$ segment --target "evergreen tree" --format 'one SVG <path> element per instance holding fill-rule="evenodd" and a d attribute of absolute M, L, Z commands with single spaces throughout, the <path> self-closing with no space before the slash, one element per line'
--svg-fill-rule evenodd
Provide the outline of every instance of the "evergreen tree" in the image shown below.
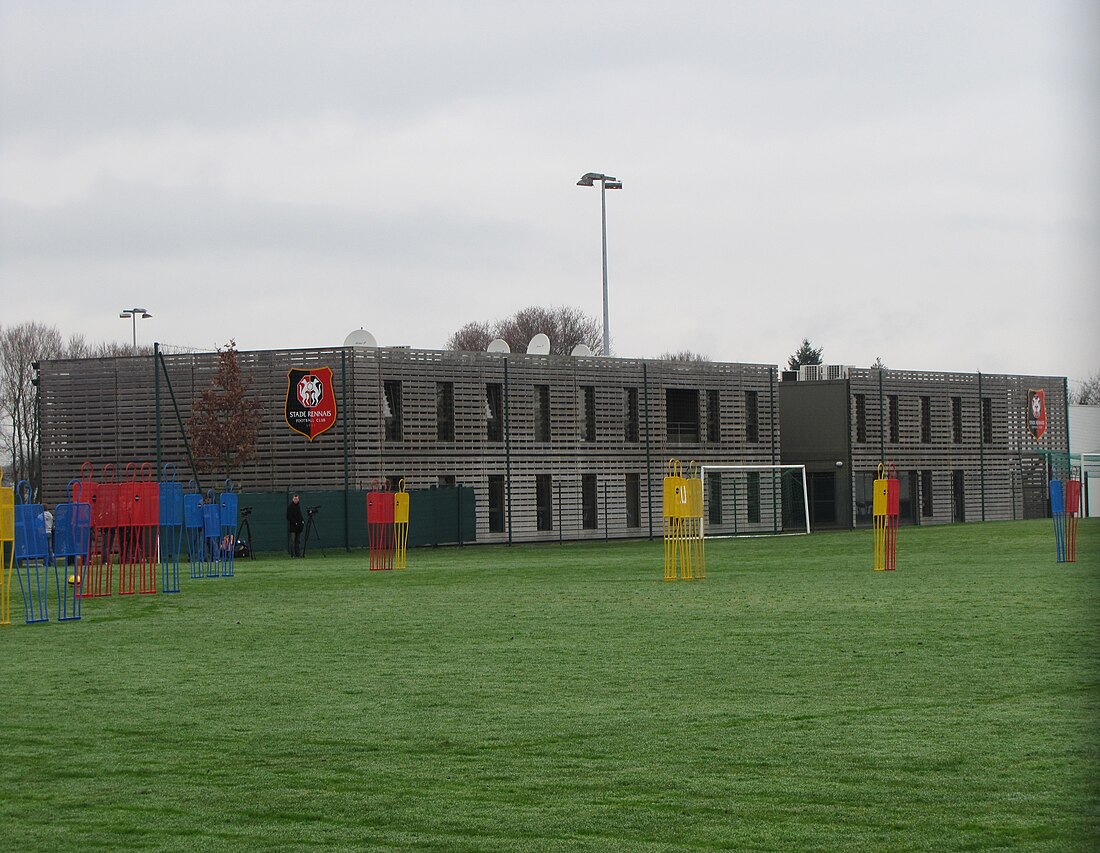
<path fill-rule="evenodd" d="M 808 339 L 804 337 L 798 350 L 788 358 L 788 365 L 790 370 L 798 370 L 801 365 L 817 365 L 822 364 L 822 348 L 815 348 Z"/>

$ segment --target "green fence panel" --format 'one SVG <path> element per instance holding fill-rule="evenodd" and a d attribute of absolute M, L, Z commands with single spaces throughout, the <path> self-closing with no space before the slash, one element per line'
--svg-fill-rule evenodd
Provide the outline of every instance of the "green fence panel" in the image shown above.
<path fill-rule="evenodd" d="M 410 491 L 409 547 L 476 542 L 476 504 L 474 490 L 469 487 L 443 487 Z M 308 550 L 345 548 L 345 543 L 352 548 L 368 548 L 369 544 L 366 520 L 366 492 L 359 490 L 328 490 L 324 491 L 298 491 L 303 516 L 308 526 L 310 509 L 316 507 Z M 239 494 L 239 507 L 253 510 L 247 517 L 251 529 L 253 549 L 258 552 L 287 551 L 286 510 L 294 492 L 282 492 L 247 492 Z"/>
<path fill-rule="evenodd" d="M 429 545 L 464 543 L 476 541 L 476 504 L 474 490 L 469 487 L 459 486 L 410 491 L 409 547 Z"/>

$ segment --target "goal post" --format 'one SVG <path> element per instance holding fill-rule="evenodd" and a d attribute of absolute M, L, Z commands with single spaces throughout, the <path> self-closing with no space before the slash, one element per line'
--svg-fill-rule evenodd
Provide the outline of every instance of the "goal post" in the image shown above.
<path fill-rule="evenodd" d="M 805 535 L 811 533 L 806 468 L 801 464 L 704 464 L 699 469 L 704 502 L 701 533 L 704 538 L 720 538 L 740 536 Z"/>

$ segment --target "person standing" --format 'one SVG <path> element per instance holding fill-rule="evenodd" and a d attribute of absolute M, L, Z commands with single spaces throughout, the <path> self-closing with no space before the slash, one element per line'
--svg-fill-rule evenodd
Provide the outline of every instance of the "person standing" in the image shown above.
<path fill-rule="evenodd" d="M 47 564 L 52 564 L 54 551 L 54 516 L 51 510 L 51 504 L 43 504 L 43 518 L 45 530 L 48 556 L 47 560 Z"/>
<path fill-rule="evenodd" d="M 300 498 L 299 494 L 294 494 L 290 503 L 287 508 L 286 516 L 288 527 L 288 550 L 292 558 L 300 556 L 300 538 L 304 525 L 304 521 L 300 503 Z"/>

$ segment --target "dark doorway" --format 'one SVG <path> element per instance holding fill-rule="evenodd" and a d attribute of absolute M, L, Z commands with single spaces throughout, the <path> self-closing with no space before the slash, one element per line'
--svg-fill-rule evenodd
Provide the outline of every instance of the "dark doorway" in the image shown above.
<path fill-rule="evenodd" d="M 836 475 L 834 471 L 807 472 L 807 485 L 810 504 L 810 518 L 812 526 L 831 525 L 836 524 Z"/>
<path fill-rule="evenodd" d="M 965 522 L 965 471 L 956 469 L 952 473 L 952 489 L 953 521 L 960 523 Z"/>

